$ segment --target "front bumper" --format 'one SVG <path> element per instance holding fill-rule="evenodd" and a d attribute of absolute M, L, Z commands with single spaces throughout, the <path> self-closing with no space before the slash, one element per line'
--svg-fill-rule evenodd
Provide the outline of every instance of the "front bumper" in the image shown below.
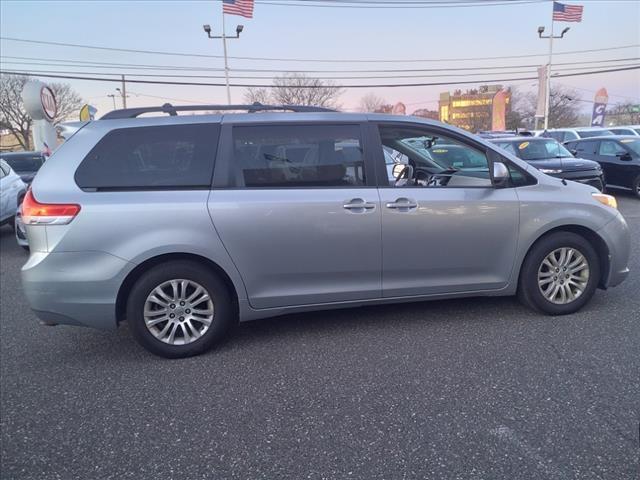
<path fill-rule="evenodd" d="M 630 255 L 631 243 L 629 228 L 623 216 L 618 212 L 617 216 L 597 232 L 607 245 L 609 252 L 609 270 L 605 276 L 604 285 L 605 288 L 617 286 L 625 280 L 629 273 L 628 263 Z"/>
<path fill-rule="evenodd" d="M 600 191 L 603 191 L 605 186 L 604 176 L 601 170 L 586 170 L 584 171 L 568 171 L 557 174 L 552 174 L 551 176 L 562 179 L 574 181 L 595 187 Z"/>
<path fill-rule="evenodd" d="M 89 252 L 32 252 L 21 273 L 24 292 L 31 307 L 39 318 L 46 324 L 65 324 L 87 326 L 102 329 L 112 329 L 117 327 L 116 310 L 116 300 L 119 289 L 125 277 L 136 265 L 104 252 Z"/>

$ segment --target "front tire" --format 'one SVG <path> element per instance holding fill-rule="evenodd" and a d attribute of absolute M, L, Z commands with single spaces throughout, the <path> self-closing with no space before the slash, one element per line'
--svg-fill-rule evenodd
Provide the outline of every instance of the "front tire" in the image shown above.
<path fill-rule="evenodd" d="M 557 232 L 544 237 L 535 243 L 527 255 L 522 267 L 517 297 L 526 305 L 535 310 L 551 315 L 571 314 L 581 309 L 592 297 L 596 289 L 600 276 L 600 265 L 598 256 L 592 245 L 582 236 L 569 232 Z"/>
<path fill-rule="evenodd" d="M 637 198 L 640 198 L 640 175 L 638 175 L 635 180 L 632 187 L 634 193 Z"/>
<path fill-rule="evenodd" d="M 192 261 L 171 261 L 152 268 L 143 274 L 133 286 L 127 302 L 127 318 L 134 337 L 144 348 L 157 355 L 167 358 L 183 358 L 204 353 L 227 334 L 235 319 L 232 297 L 226 285 L 210 270 Z"/>

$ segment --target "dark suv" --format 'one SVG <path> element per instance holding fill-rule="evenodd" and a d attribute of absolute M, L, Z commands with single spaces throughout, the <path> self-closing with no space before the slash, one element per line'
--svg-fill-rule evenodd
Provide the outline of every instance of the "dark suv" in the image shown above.
<path fill-rule="evenodd" d="M 612 186 L 632 189 L 636 196 L 640 198 L 640 137 L 634 136 L 609 136 L 603 137 L 584 139 L 567 142 L 565 145 L 579 156 L 597 161 L 604 171 L 606 186 Z"/>
<path fill-rule="evenodd" d="M 571 152 L 553 138 L 531 137 L 514 137 L 489 140 L 498 146 L 524 160 L 542 172 L 555 177 L 575 181 L 593 186 L 602 191 L 604 187 L 603 171 L 597 162 L 574 157 Z"/>
<path fill-rule="evenodd" d="M 33 151 L 29 151 L 25 152 L 18 152 L 4 153 L 0 154 L 0 158 L 8 163 L 15 172 L 19 175 L 24 183 L 30 184 L 38 171 L 45 161 L 45 157 L 42 153 Z"/>

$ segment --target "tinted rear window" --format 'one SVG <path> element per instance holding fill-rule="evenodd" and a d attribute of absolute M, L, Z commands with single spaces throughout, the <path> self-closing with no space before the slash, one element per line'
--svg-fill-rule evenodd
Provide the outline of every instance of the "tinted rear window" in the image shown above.
<path fill-rule="evenodd" d="M 365 178 L 363 152 L 360 137 L 360 127 L 356 125 L 290 125 L 284 126 L 268 125 L 266 126 L 247 126 L 235 127 L 233 131 L 235 179 L 236 187 L 263 188 L 286 187 L 349 187 L 365 185 Z"/>
<path fill-rule="evenodd" d="M 113 130 L 100 140 L 84 159 L 75 174 L 76 183 L 82 188 L 109 189 L 135 189 L 202 188 L 210 186 L 220 126 L 216 124 L 191 124 L 150 127 L 141 127 Z"/>

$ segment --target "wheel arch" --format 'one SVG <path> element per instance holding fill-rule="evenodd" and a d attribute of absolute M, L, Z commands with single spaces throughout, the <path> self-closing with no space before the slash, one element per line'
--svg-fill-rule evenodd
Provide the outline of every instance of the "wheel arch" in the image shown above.
<path fill-rule="evenodd" d="M 157 255 L 147 259 L 139 264 L 126 276 L 119 289 L 116 299 L 116 319 L 118 323 L 124 320 L 126 315 L 126 306 L 131 288 L 140 277 L 148 270 L 160 264 L 172 261 L 185 260 L 194 261 L 201 265 L 205 265 L 224 282 L 230 293 L 233 301 L 233 307 L 237 315 L 238 312 L 238 292 L 231 278 L 223 268 L 208 258 L 201 255 L 190 253 L 169 253 Z"/>
<path fill-rule="evenodd" d="M 566 225 L 560 225 L 543 232 L 536 237 L 529 245 L 523 258 L 519 265 L 518 278 L 518 286 L 520 283 L 520 276 L 522 271 L 522 267 L 527 257 L 535 245 L 541 240 L 552 234 L 559 232 L 568 232 L 576 234 L 587 240 L 593 247 L 596 251 L 598 257 L 600 269 L 600 277 L 598 281 L 598 288 L 605 289 L 607 280 L 609 276 L 610 264 L 609 249 L 604 239 L 595 231 L 582 225 L 574 224 L 568 224 Z"/>

